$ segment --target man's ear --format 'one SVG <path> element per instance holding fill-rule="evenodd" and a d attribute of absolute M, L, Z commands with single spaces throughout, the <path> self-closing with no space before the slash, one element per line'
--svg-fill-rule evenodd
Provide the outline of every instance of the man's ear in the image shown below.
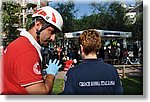
<path fill-rule="evenodd" d="M 42 25 L 40 21 L 36 21 L 35 25 L 36 29 L 36 30 L 40 30 L 42 27 Z"/>

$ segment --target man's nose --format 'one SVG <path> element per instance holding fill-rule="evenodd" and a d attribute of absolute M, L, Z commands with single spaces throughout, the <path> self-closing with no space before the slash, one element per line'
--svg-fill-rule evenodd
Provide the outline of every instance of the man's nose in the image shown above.
<path fill-rule="evenodd" d="M 55 40 L 55 34 L 53 34 L 52 36 L 51 34 L 50 40 L 53 41 Z"/>

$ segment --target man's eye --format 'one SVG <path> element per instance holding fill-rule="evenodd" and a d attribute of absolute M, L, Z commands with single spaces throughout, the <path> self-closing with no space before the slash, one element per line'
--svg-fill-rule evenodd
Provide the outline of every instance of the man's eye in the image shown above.
<path fill-rule="evenodd" d="M 51 31 L 52 34 L 55 34 L 55 31 Z"/>
<path fill-rule="evenodd" d="M 55 32 L 51 30 L 48 31 L 51 32 L 53 34 Z"/>

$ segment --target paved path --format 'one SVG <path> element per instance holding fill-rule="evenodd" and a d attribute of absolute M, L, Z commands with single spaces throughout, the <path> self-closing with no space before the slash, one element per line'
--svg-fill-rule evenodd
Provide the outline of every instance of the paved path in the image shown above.
<path fill-rule="evenodd" d="M 143 67 L 127 67 L 129 68 L 125 68 L 125 73 L 126 77 L 130 77 L 139 76 L 143 76 Z M 122 72 L 122 70 L 117 69 L 119 74 L 123 73 Z"/>
<path fill-rule="evenodd" d="M 65 75 L 67 71 L 62 71 L 58 72 L 58 74 L 56 76 L 56 78 L 64 78 Z"/>

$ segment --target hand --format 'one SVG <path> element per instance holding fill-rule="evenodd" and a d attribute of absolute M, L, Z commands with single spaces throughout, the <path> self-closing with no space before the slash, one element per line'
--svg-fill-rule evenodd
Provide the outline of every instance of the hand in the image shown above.
<path fill-rule="evenodd" d="M 60 61 L 56 59 L 52 62 L 51 58 L 49 61 L 49 65 L 45 65 L 49 68 L 46 69 L 46 73 L 49 74 L 51 74 L 55 76 L 57 73 L 59 69 L 62 65 L 59 65 L 58 67 L 58 65 Z"/>

